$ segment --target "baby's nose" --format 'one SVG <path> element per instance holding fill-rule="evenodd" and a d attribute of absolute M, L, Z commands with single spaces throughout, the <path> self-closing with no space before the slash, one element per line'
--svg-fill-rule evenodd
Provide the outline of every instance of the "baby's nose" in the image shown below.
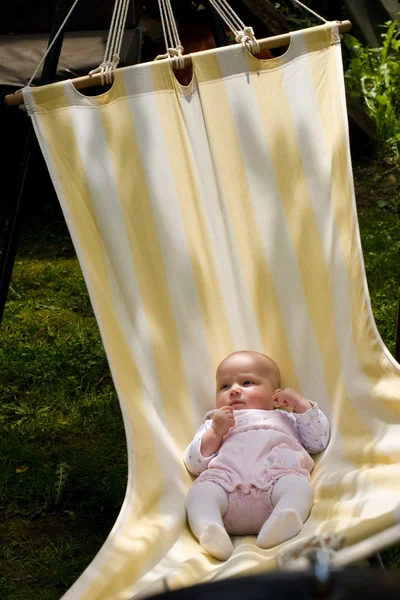
<path fill-rule="evenodd" d="M 230 394 L 232 396 L 237 395 L 241 393 L 240 390 L 239 386 L 235 385 L 231 387 Z"/>

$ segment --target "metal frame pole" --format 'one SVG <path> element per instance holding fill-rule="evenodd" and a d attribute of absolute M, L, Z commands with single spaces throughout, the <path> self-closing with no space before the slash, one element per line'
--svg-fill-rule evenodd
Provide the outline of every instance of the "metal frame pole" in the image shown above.
<path fill-rule="evenodd" d="M 15 208 L 8 227 L 0 262 L 0 326 L 2 321 L 16 255 L 21 231 L 24 220 L 27 194 L 25 192 L 25 188 L 26 180 L 29 169 L 32 150 L 37 144 L 32 125 L 30 122 L 25 142 L 17 185 L 16 201 Z M 40 81 L 40 85 L 45 85 L 50 83 L 54 80 L 63 42 L 64 32 L 62 31 L 55 42 L 44 62 Z M 50 45 L 65 17 L 68 0 L 57 0 L 49 40 Z"/>

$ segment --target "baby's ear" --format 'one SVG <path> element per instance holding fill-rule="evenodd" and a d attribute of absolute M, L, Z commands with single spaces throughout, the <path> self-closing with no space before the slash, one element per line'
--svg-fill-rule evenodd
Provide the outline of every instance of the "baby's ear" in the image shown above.
<path fill-rule="evenodd" d="M 281 390 L 278 389 L 277 391 L 276 389 L 273 395 L 273 405 L 275 408 L 279 408 L 280 406 L 279 397 L 278 395 Z"/>

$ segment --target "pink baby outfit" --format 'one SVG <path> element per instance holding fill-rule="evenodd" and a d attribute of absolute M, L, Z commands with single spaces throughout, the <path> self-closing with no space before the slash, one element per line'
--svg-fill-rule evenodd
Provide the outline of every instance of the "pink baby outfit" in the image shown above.
<path fill-rule="evenodd" d="M 268 410 L 250 409 L 234 411 L 235 425 L 230 429 L 217 453 L 209 457 L 202 457 L 201 452 L 201 441 L 204 434 L 210 427 L 215 410 L 208 412 L 205 417 L 205 421 L 186 450 L 184 456 L 185 465 L 193 475 L 199 475 L 194 484 L 210 481 L 220 485 L 228 494 L 229 509 L 223 520 L 228 533 L 238 535 L 257 533 L 273 509 L 271 497 L 274 484 L 283 476 L 292 474 L 309 479 L 314 463 L 308 452 L 319 452 L 326 447 L 329 437 L 329 425 L 327 419 L 313 402 L 312 407 L 305 413 L 290 413 L 280 410 Z"/>

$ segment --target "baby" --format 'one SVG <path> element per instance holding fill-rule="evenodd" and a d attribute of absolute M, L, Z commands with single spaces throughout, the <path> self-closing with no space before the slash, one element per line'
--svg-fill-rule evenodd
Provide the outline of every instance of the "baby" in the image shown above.
<path fill-rule="evenodd" d="M 198 477 L 189 491 L 187 499 L 187 511 L 190 528 L 202 547 L 215 558 L 226 561 L 234 550 L 229 535 L 245 535 L 258 534 L 257 545 L 262 548 L 273 547 L 297 535 L 308 517 L 313 501 L 313 491 L 310 481 L 310 473 L 314 464 L 308 452 L 317 453 L 326 448 L 329 437 L 329 423 L 315 402 L 310 402 L 293 389 L 280 389 L 280 371 L 272 359 L 260 353 L 241 350 L 230 355 L 221 362 L 216 371 L 216 409 L 206 413 L 205 421 L 184 453 L 184 460 L 189 473 Z M 292 406 L 293 412 L 273 409 Z"/>

